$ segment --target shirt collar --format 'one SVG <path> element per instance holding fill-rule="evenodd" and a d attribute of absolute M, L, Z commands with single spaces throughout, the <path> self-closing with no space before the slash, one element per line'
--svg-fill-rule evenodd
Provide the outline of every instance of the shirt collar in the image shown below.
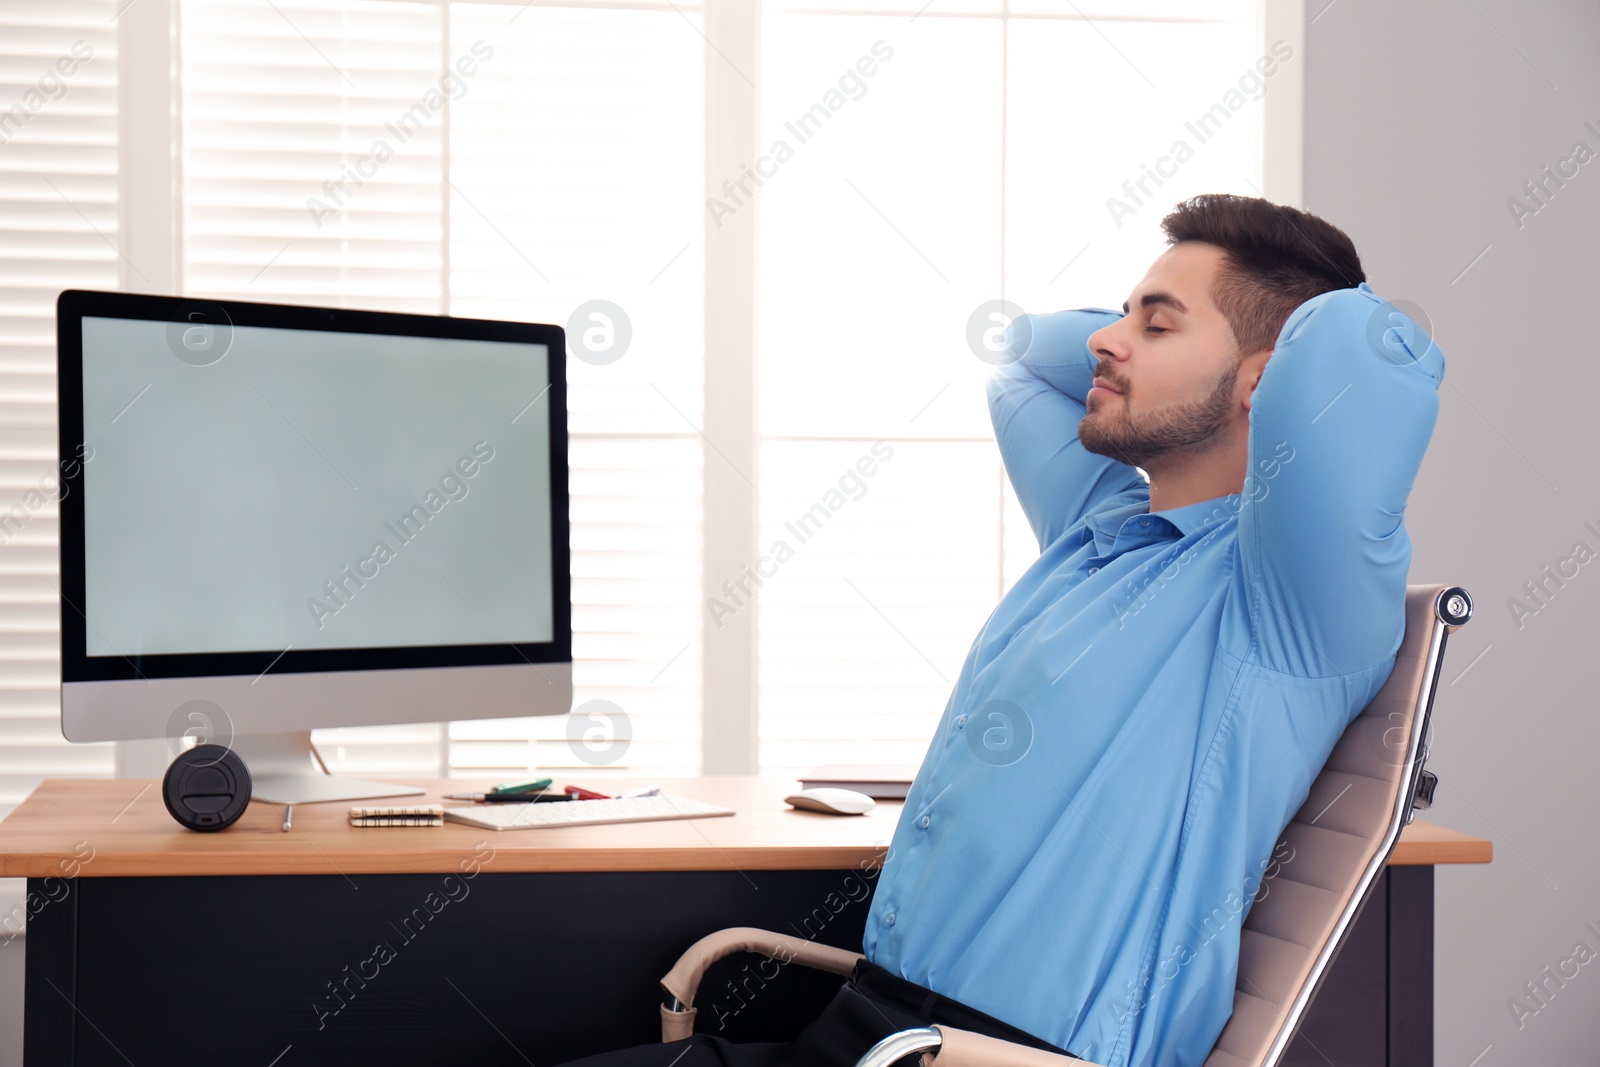
<path fill-rule="evenodd" d="M 1106 555 L 1123 540 L 1148 542 L 1185 537 L 1192 533 L 1210 528 L 1238 513 L 1242 493 L 1233 493 L 1176 508 L 1150 512 L 1147 488 L 1139 498 L 1099 511 L 1085 518 L 1086 531 L 1096 544 L 1097 554 Z"/>

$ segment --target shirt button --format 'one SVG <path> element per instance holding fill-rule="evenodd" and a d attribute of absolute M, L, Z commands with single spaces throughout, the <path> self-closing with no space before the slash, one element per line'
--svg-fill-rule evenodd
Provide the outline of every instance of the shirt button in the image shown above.
<path fill-rule="evenodd" d="M 1096 567 L 1092 567 L 1088 569 L 1088 574 L 1092 575 L 1096 573 L 1099 569 L 1097 566 Z"/>
<path fill-rule="evenodd" d="M 964 714 L 959 716 L 955 719 L 954 724 L 957 728 L 963 727 L 967 717 Z"/>
<path fill-rule="evenodd" d="M 884 921 L 887 926 L 892 926 L 895 924 L 896 916 L 894 912 L 889 912 L 885 917 Z"/>
<path fill-rule="evenodd" d="M 924 815 L 920 820 L 921 827 L 925 829 L 931 825 L 931 816 Z"/>

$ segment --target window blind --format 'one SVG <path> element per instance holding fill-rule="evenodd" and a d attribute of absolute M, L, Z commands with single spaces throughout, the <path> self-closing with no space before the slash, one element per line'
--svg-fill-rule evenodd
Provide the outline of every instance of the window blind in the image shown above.
<path fill-rule="evenodd" d="M 445 310 L 443 283 L 444 216 L 442 182 L 446 119 L 423 99 L 439 77 L 442 8 L 409 3 L 355 2 L 323 4 L 249 0 L 186 0 L 179 9 L 183 237 L 181 271 L 183 290 L 192 295 L 440 314 Z M 438 723 L 314 731 L 313 739 L 333 769 L 352 773 L 439 774 L 443 750 Z"/>
<path fill-rule="evenodd" d="M 569 739 L 567 718 L 503 719 L 317 731 L 314 738 L 335 769 L 377 773 L 516 775 L 533 768 L 606 773 L 692 773 L 698 769 L 700 452 L 700 312 L 701 40 L 675 11 L 357 2 L 327 5 L 256 0 L 187 0 L 182 6 L 184 285 L 193 294 L 571 324 L 578 340 L 599 322 L 616 352 L 568 356 L 576 703 L 587 710 L 580 740 Z M 591 319 L 596 300 L 618 310 Z"/>
<path fill-rule="evenodd" d="M 8 236 L 0 248 L 0 545 L 0 728 L 0 813 L 8 811 L 41 777 L 104 774 L 112 766 L 109 746 L 70 746 L 61 738 L 59 718 L 58 480 L 55 405 L 55 298 L 64 287 L 115 287 L 118 281 L 117 223 L 116 48 L 109 3 L 17 3 L 0 8 L 0 227 Z"/>
<path fill-rule="evenodd" d="M 113 763 L 110 745 L 70 745 L 61 737 L 59 713 L 58 478 L 55 405 L 55 298 L 64 287 L 111 288 L 118 284 L 117 54 L 110 3 L 13 0 L 0 8 L 0 230 L 6 234 L 0 245 L 0 817 L 8 813 L 42 778 L 108 775 Z M 0 880 L 0 909 L 11 915 L 23 895 L 21 880 Z"/>
<path fill-rule="evenodd" d="M 494 50 L 451 110 L 449 287 L 454 314 L 556 322 L 567 326 L 571 449 L 575 714 L 571 719 L 481 720 L 450 725 L 451 767 L 482 775 L 530 765 L 581 781 L 617 775 L 683 775 L 700 771 L 700 543 L 705 522 L 702 475 L 703 246 L 700 195 L 704 155 L 703 39 L 696 31 L 697 5 L 639 7 L 453 4 L 452 50 L 480 42 Z"/>

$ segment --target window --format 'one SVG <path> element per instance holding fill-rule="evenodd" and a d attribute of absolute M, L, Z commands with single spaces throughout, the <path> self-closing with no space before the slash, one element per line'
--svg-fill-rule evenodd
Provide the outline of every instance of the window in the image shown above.
<path fill-rule="evenodd" d="M 982 304 L 1003 298 L 1030 310 L 1118 305 L 1162 244 L 1156 224 L 1172 202 L 1202 190 L 1262 191 L 1264 99 L 1298 104 L 1296 55 L 1272 79 L 1253 74 L 1275 15 L 1243 0 L 1154 0 L 1068 12 L 1042 0 L 901 0 L 504 3 L 382 0 L 143 0 L 139 3 L 13 1 L 0 16 L 0 293 L 0 483 L 2 811 L 44 776 L 110 774 L 110 746 L 67 746 L 57 727 L 56 509 L 29 496 L 54 470 L 53 300 L 62 287 L 120 288 L 554 322 L 611 339 L 619 359 L 570 359 L 577 699 L 610 699 L 626 711 L 620 759 L 599 769 L 573 755 L 561 720 L 490 720 L 319 732 L 338 766 L 369 772 L 513 776 L 532 767 L 643 776 L 734 770 L 798 773 L 823 761 L 917 761 L 970 643 L 997 599 L 1037 554 L 993 446 L 969 323 Z"/>
<path fill-rule="evenodd" d="M 628 715 L 625 753 L 611 768 L 692 773 L 698 766 L 700 463 L 700 211 L 702 41 L 673 9 L 590 9 L 370 2 L 269 4 L 262 0 L 187 0 L 181 6 L 184 288 L 195 294 L 567 324 L 578 306 L 600 299 L 625 310 L 625 350 L 609 364 L 569 359 L 576 700 L 609 699 Z M 568 749 L 565 720 L 496 720 L 317 731 L 316 740 L 336 769 L 376 773 L 519 775 L 533 767 L 594 770 Z"/>
<path fill-rule="evenodd" d="M 55 299 L 65 288 L 116 288 L 124 266 L 118 251 L 123 207 L 118 184 L 118 48 L 111 2 L 15 2 L 0 9 L 0 230 L 0 427 L 0 742 L 0 816 L 9 812 L 42 778 L 106 775 L 112 771 L 111 745 L 69 745 L 61 738 L 59 711 L 58 474 L 55 410 Z"/>
<path fill-rule="evenodd" d="M 770 3 L 763 30 L 761 149 L 780 163 L 752 198 L 761 212 L 759 277 L 760 553 L 786 559 L 759 589 L 761 770 L 796 775 L 828 761 L 919 763 L 967 652 L 996 601 L 1038 554 L 994 446 L 982 385 L 988 368 L 967 343 L 969 319 L 983 304 L 1003 298 L 1031 311 L 1120 304 L 1162 246 L 1159 217 L 1186 195 L 1218 190 L 1260 195 L 1260 85 L 1225 100 L 1262 53 L 1254 8 L 1234 2 L 1083 7 L 1040 3 L 924 4 L 919 0 L 851 14 L 846 4 Z M 893 451 L 870 475 L 851 474 L 880 440 Z M 1192 158 L 1176 161 L 1179 140 L 1192 146 Z"/>

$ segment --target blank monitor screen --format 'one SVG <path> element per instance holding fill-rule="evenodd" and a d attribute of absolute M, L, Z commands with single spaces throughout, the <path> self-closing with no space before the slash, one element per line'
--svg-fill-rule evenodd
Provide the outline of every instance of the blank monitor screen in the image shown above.
<path fill-rule="evenodd" d="M 232 325 L 224 356 L 209 363 L 176 352 L 169 321 L 85 316 L 82 323 L 82 404 L 85 443 L 92 451 L 82 473 L 85 651 L 90 658 L 545 643 L 557 640 L 548 346 L 492 340 Z"/>
<path fill-rule="evenodd" d="M 235 326 L 227 357 L 207 367 L 173 359 L 163 323 L 87 317 L 83 323 L 83 415 L 97 453 L 85 467 L 85 572 L 90 656 L 422 645 L 488 645 L 502 641 L 550 641 L 554 635 L 550 562 L 549 451 L 522 442 L 547 440 L 547 405 L 517 411 L 548 386 L 545 357 L 516 344 Z"/>

